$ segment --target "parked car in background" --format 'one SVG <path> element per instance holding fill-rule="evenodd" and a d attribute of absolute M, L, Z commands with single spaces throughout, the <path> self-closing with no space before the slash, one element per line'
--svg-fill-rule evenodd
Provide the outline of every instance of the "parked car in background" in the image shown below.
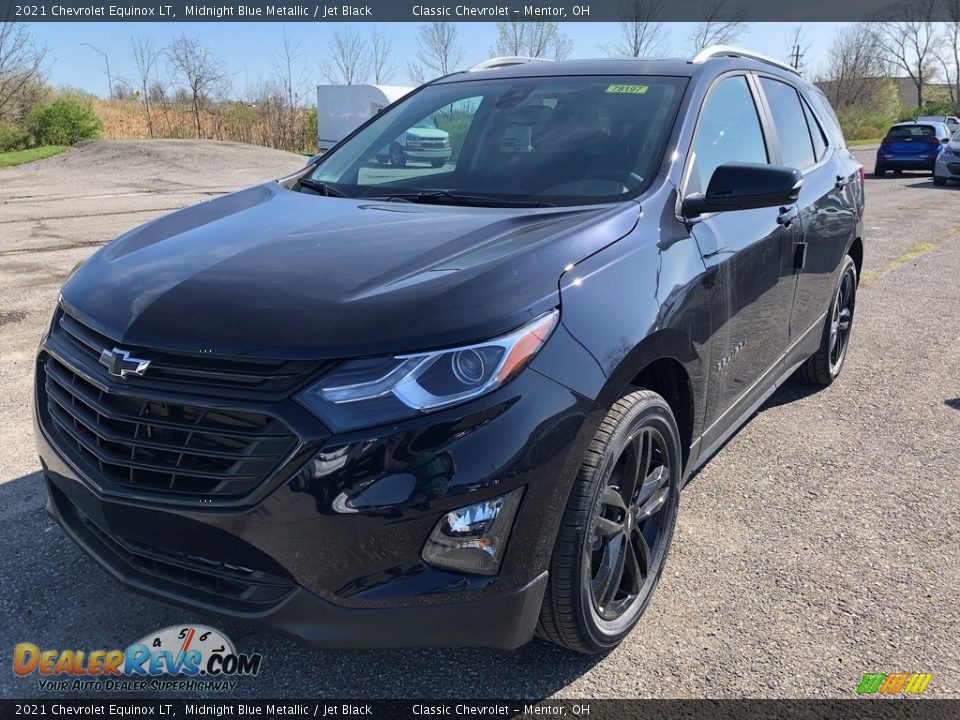
<path fill-rule="evenodd" d="M 449 134 L 445 131 L 438 128 L 435 119 L 429 115 L 407 129 L 375 157 L 380 164 L 390 163 L 393 167 L 404 168 L 408 161 L 425 162 L 436 168 L 442 167 L 450 158 L 452 153 Z"/>
<path fill-rule="evenodd" d="M 727 46 L 675 60 L 612 59 L 486 67 L 440 77 L 385 109 L 306 169 L 151 221 L 101 248 L 67 278 L 35 363 L 35 418 L 48 510 L 70 536 L 125 586 L 156 598 L 267 625 L 321 647 L 479 645 L 511 649 L 539 636 L 584 654 L 607 652 L 627 636 L 647 609 L 665 566 L 684 484 L 790 376 L 821 386 L 835 382 L 847 357 L 864 254 L 864 177 L 823 94 L 784 63 Z M 458 151 L 443 169 L 383 170 L 373 159 L 398 138 L 444 140 L 433 117 L 450 118 Z M 811 457 L 843 451 L 810 446 Z"/>
<path fill-rule="evenodd" d="M 954 133 L 960 131 L 960 119 L 956 116 L 921 116 L 917 118 L 917 122 L 941 122 L 947 125 L 949 132 Z"/>
<path fill-rule="evenodd" d="M 876 177 L 883 177 L 888 170 L 899 173 L 905 170 L 924 170 L 932 172 L 943 148 L 950 140 L 951 134 L 944 122 L 927 122 L 911 121 L 893 125 L 881 142 L 876 154 L 875 173 Z"/>
<path fill-rule="evenodd" d="M 934 184 L 941 186 L 946 185 L 948 181 L 952 180 L 960 182 L 960 129 L 953 137 L 950 143 L 944 147 L 942 151 L 938 157 L 934 172 Z"/>

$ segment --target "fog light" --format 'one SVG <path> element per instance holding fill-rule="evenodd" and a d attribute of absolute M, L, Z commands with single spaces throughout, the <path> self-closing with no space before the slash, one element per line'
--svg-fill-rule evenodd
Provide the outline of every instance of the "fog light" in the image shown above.
<path fill-rule="evenodd" d="M 515 515 L 523 493 L 523 488 L 519 488 L 505 495 L 454 510 L 444 515 L 433 530 L 423 549 L 422 556 L 425 562 L 437 568 L 472 574 L 493 575 L 498 572 L 507 544 Z"/>

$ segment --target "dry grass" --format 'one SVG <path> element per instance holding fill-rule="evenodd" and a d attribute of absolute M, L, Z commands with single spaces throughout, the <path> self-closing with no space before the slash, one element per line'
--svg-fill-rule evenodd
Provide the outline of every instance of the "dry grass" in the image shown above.
<path fill-rule="evenodd" d="M 296 132 L 279 132 L 276 125 L 276 118 L 264 117 L 260 109 L 242 102 L 221 103 L 213 112 L 205 111 L 201 113 L 202 137 L 208 139 L 241 142 L 295 151 L 315 152 L 315 129 L 306 130 L 307 113 L 301 110 L 293 119 L 297 126 Z M 147 139 L 151 137 L 146 115 L 138 100 L 97 100 L 94 105 L 103 122 L 102 137 L 109 139 Z M 195 116 L 190 108 L 170 103 L 151 107 L 155 138 L 197 138 Z M 291 136 L 300 139 L 297 143 L 290 142 Z M 301 147 L 292 147 L 295 143 Z"/>

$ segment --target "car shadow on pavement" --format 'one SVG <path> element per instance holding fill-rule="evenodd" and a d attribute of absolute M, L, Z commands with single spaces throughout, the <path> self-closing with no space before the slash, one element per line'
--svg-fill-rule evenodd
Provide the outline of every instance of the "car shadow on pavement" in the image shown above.
<path fill-rule="evenodd" d="M 728 438 L 712 453 L 711 458 L 722 452 L 726 445 L 734 439 L 758 415 L 770 409 L 797 401 L 813 395 L 825 388 L 821 386 L 800 381 L 791 376 L 756 410 L 750 415 L 749 419 Z M 709 459 L 691 474 L 686 484 L 691 484 L 699 474 L 709 463 Z"/>
<path fill-rule="evenodd" d="M 124 648 L 159 629 L 177 625 L 204 624 L 220 630 L 233 640 L 239 652 L 262 654 L 262 669 L 257 677 L 239 678 L 234 697 L 471 698 L 539 699 L 557 692 L 603 661 L 603 656 L 576 655 L 536 639 L 513 653 L 482 649 L 440 649 L 356 651 L 325 651 L 308 648 L 288 639 L 243 623 L 164 604 L 126 590 L 79 548 L 45 512 L 45 488 L 40 471 L 0 484 L 0 537 L 5 550 L 0 556 L 0 646 L 10 653 L 14 644 L 27 641 L 43 648 L 104 649 Z M 70 697 L 70 692 L 59 693 L 39 690 L 36 676 L 21 678 L 9 673 L 0 675 L 0 693 L 4 697 Z M 136 697 L 157 697 L 145 692 Z"/>
<path fill-rule="evenodd" d="M 916 182 L 909 183 L 906 187 L 926 189 L 935 189 L 938 191 L 960 191 L 960 183 L 954 182 L 949 182 L 944 186 L 937 186 L 934 184 L 932 176 L 921 179 L 919 177 Z"/>

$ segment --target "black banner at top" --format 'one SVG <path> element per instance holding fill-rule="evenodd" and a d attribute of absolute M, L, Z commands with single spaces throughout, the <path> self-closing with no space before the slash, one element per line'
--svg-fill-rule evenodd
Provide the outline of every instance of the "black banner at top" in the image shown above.
<path fill-rule="evenodd" d="M 506 20 L 586 22 L 631 21 L 648 0 L 555 0 L 536 2 L 532 0 L 0 0 L 0 20 L 27 22 L 427 22 L 501 22 Z M 697 22 L 704 21 L 709 11 L 711 21 L 790 22 L 889 20 L 949 20 L 949 0 L 937 0 L 932 18 L 908 17 L 912 11 L 920 12 L 925 3 L 911 3 L 900 0 L 887 4 L 880 0 L 802 0 L 732 0 L 720 3 L 709 0 L 673 0 L 662 4 L 657 20 Z"/>

